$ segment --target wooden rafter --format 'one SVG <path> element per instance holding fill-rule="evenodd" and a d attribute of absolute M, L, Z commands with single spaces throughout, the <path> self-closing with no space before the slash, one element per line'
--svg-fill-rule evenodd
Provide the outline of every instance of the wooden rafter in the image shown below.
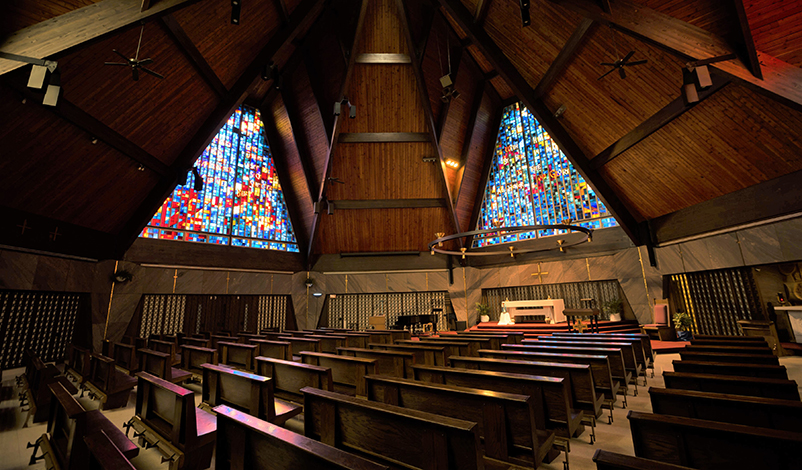
<path fill-rule="evenodd" d="M 347 53 L 348 58 L 347 63 L 346 72 L 343 78 L 337 100 L 342 101 L 345 97 L 348 91 L 358 49 L 362 34 L 369 0 L 362 0 L 361 3 L 353 39 L 350 49 Z M 320 192 L 317 198 L 312 201 L 316 203 L 324 199 L 328 188 L 328 180 L 331 170 L 331 161 L 339 139 L 339 135 L 343 119 L 348 118 L 342 114 L 334 117 L 331 137 L 326 156 L 324 166 L 325 170 L 320 185 Z M 311 263 L 316 238 L 319 231 L 320 219 L 320 213 L 316 211 L 313 221 L 309 245 L 307 251 L 307 264 Z"/>
<path fill-rule="evenodd" d="M 628 209 L 620 200 L 600 174 L 590 166 L 590 161 L 583 151 L 541 99 L 536 98 L 532 88 L 499 47 L 480 26 L 473 24 L 472 16 L 459 0 L 437 0 L 464 30 L 475 44 L 525 105 L 530 110 L 571 162 L 575 168 L 592 187 L 608 209 L 635 244 L 639 245 L 640 239 L 637 221 Z"/>
<path fill-rule="evenodd" d="M 436 135 L 438 143 L 442 137 L 445 126 L 447 121 L 451 103 L 451 100 L 442 105 L 438 123 L 437 124 Z M 459 73 L 462 57 L 465 52 L 465 47 L 460 47 L 454 59 L 452 81 L 456 86 L 456 80 Z M 425 105 L 430 108 L 428 100 Z"/>
<path fill-rule="evenodd" d="M 422 35 L 416 48 L 417 54 L 418 52 L 418 57 L 424 57 L 425 55 L 431 33 L 437 14 L 437 10 L 434 8 L 430 8 L 427 15 L 424 18 L 423 22 Z"/>
<path fill-rule="evenodd" d="M 587 18 L 583 18 L 575 30 L 539 82 L 534 91 L 536 97 L 541 98 L 549 89 L 557 77 L 563 72 L 570 62 L 576 51 L 582 43 L 588 31 L 593 24 L 593 20 Z"/>
<path fill-rule="evenodd" d="M 470 110 L 466 134 L 465 134 L 460 155 L 460 166 L 457 172 L 455 192 L 453 198 L 455 205 L 458 205 L 460 192 L 461 193 L 464 174 L 470 152 L 471 144 L 475 130 L 477 117 L 484 97 L 485 91 L 488 87 L 488 82 L 483 79 L 476 88 Z"/>
<path fill-rule="evenodd" d="M 285 0 L 274 0 L 275 4 L 276 4 L 276 8 L 280 15 L 282 19 L 282 23 L 287 24 L 289 21 L 290 15 Z"/>
<path fill-rule="evenodd" d="M 481 177 L 475 197 L 474 204 L 468 229 L 469 231 L 477 227 L 478 222 L 484 200 L 487 184 L 492 166 L 495 150 L 497 140 L 500 129 L 503 112 L 503 106 L 498 106 L 495 111 L 488 125 L 492 126 L 493 132 L 483 155 L 483 163 Z M 469 247 L 472 246 L 473 237 L 471 235 L 465 244 Z M 490 85 L 489 89 L 495 92 L 494 88 Z"/>
<path fill-rule="evenodd" d="M 699 101 L 694 103 L 686 104 L 682 97 L 677 98 L 640 124 L 634 129 L 599 153 L 591 162 L 591 168 L 597 170 L 663 127 L 720 90 L 730 83 L 729 79 L 716 73 L 713 77 L 713 86 L 699 92 Z"/>
<path fill-rule="evenodd" d="M 161 19 L 169 34 L 196 70 L 213 90 L 217 93 L 218 97 L 223 98 L 228 94 L 228 90 L 203 56 L 181 26 L 172 15 L 169 14 L 162 17 Z"/>
<path fill-rule="evenodd" d="M 0 42 L 0 51 L 40 59 L 47 58 L 102 37 L 140 21 L 172 12 L 196 2 L 198 0 L 161 0 L 145 11 L 140 11 L 141 5 L 130 0 L 103 0 L 31 26 L 11 34 Z M 0 76 L 27 64 L 8 60 L 0 59 Z"/>
<path fill-rule="evenodd" d="M 409 15 L 405 5 L 404 0 L 396 0 L 401 27 L 411 54 L 413 72 L 415 76 L 421 104 L 424 110 L 426 123 L 430 133 L 432 145 L 438 157 L 438 161 L 440 165 L 440 171 L 437 172 L 440 178 L 446 193 L 447 207 L 450 221 L 456 234 L 459 232 L 459 224 L 451 195 L 452 193 L 445 174 L 446 167 L 444 154 L 438 140 L 437 129 L 434 119 L 431 107 L 427 89 L 420 62 L 421 58 L 414 53 L 415 46 L 411 31 Z M 459 246 L 463 247 L 463 240 L 459 238 Z"/>
<path fill-rule="evenodd" d="M 428 133 L 408 132 L 383 132 L 379 133 L 339 133 L 339 143 L 389 143 L 412 142 L 430 142 L 430 136 Z"/>
<path fill-rule="evenodd" d="M 264 65 L 282 49 L 291 43 L 300 32 L 304 30 L 316 19 L 323 9 L 324 0 L 303 0 L 291 16 L 289 24 L 276 32 L 239 77 L 226 98 L 222 100 L 196 132 L 171 166 L 172 173 L 161 178 L 149 195 L 139 206 L 130 220 L 120 232 L 119 241 L 117 249 L 120 256 L 135 240 L 144 227 L 178 183 L 179 175 L 184 174 L 189 170 L 231 115 L 246 97 L 247 91 L 254 79 L 258 77 Z"/>
<path fill-rule="evenodd" d="M 478 0 L 474 14 L 473 22 L 481 26 L 483 24 L 486 18 L 492 0 Z"/>
<path fill-rule="evenodd" d="M 329 205 L 333 206 L 334 210 L 350 210 L 383 209 L 416 208 L 445 207 L 447 204 L 445 198 L 421 198 L 417 199 L 389 199 L 345 200 L 332 200 L 328 201 Z"/>
<path fill-rule="evenodd" d="M 722 38 L 690 24 L 627 0 L 616 0 L 612 15 L 604 13 L 594 0 L 550 0 L 554 3 L 577 12 L 596 21 L 613 27 L 625 33 L 661 48 L 681 57 L 685 60 L 696 61 L 725 56 L 738 52 Z M 763 79 L 757 78 L 752 72 L 749 67 L 739 60 L 733 60 L 714 63 L 712 67 L 728 75 L 732 79 L 756 91 L 797 110 L 802 110 L 802 69 L 763 53 L 756 52 L 762 68 Z"/>
<path fill-rule="evenodd" d="M 743 0 L 731 0 L 734 8 L 737 20 L 737 28 L 736 35 L 740 40 L 740 44 L 734 44 L 737 50 L 743 48 L 740 55 L 754 76 L 760 79 L 763 79 L 761 66 L 746 13 Z"/>
<path fill-rule="evenodd" d="M 311 53 L 311 45 L 307 42 L 303 45 L 304 53 L 304 60 L 312 91 L 316 102 L 317 112 L 322 122 L 326 133 L 327 141 L 330 141 L 333 127 L 333 114 L 329 112 L 327 107 L 325 107 L 325 95 L 323 81 L 323 77 L 313 59 Z"/>

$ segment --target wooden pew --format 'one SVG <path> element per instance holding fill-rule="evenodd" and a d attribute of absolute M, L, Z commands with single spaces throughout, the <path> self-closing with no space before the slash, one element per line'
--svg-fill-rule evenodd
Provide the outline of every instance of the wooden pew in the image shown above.
<path fill-rule="evenodd" d="M 653 387 L 649 390 L 653 413 L 699 419 L 795 432 L 799 432 L 802 421 L 802 401 L 777 399 L 674 389 L 657 388 Z"/>
<path fill-rule="evenodd" d="M 397 344 L 402 345 L 442 347 L 445 348 L 445 356 L 447 365 L 449 356 L 470 356 L 471 350 L 471 344 L 467 342 L 445 341 L 429 340 L 425 341 L 399 340 L 394 343 Z"/>
<path fill-rule="evenodd" d="M 250 343 L 259 346 L 256 352 L 257 356 L 268 357 L 284 360 L 293 360 L 292 347 L 291 342 L 281 341 L 251 339 Z"/>
<path fill-rule="evenodd" d="M 263 332 L 262 334 L 267 340 L 276 341 L 281 341 L 281 338 L 289 336 L 291 336 L 290 334 L 275 332 Z"/>
<path fill-rule="evenodd" d="M 389 329 L 385 330 L 370 330 L 378 333 L 390 333 L 392 340 L 388 343 L 383 344 L 393 344 L 397 340 L 411 340 L 411 332 L 407 330 L 398 330 Z"/>
<path fill-rule="evenodd" d="M 370 349 L 408 352 L 413 354 L 415 363 L 420 364 L 440 366 L 445 366 L 446 362 L 445 347 L 431 346 L 424 345 L 420 346 L 409 344 L 392 344 L 394 345 L 370 343 Z"/>
<path fill-rule="evenodd" d="M 773 351 L 767 347 L 747 347 L 723 345 L 693 345 L 687 346 L 682 350 L 687 352 L 700 353 L 745 354 L 754 355 L 773 355 Z"/>
<path fill-rule="evenodd" d="M 489 340 L 489 346 L 485 349 L 497 350 L 501 350 L 501 344 L 513 344 L 515 338 L 508 335 L 503 335 L 501 334 L 497 335 L 477 334 L 463 333 L 457 332 L 457 335 L 451 335 L 459 338 L 478 339 L 485 339 Z"/>
<path fill-rule="evenodd" d="M 48 386 L 52 383 L 62 383 L 71 394 L 77 393 L 77 389 L 66 376 L 60 375 L 60 371 L 52 364 L 46 364 L 34 353 L 30 350 L 24 350 L 23 355 L 26 371 L 22 379 L 22 386 L 23 390 L 20 401 L 21 406 L 28 405 L 29 417 L 33 417 L 33 423 L 47 421 L 52 395 Z"/>
<path fill-rule="evenodd" d="M 330 335 L 342 336 L 347 338 L 346 345 L 348 347 L 367 348 L 369 343 L 370 335 L 362 333 L 350 332 L 345 331 L 343 332 L 332 332 L 326 333 Z"/>
<path fill-rule="evenodd" d="M 305 351 L 301 351 L 302 363 L 331 368 L 332 374 L 332 378 L 334 386 L 334 390 L 340 393 L 362 397 L 366 397 L 367 395 L 365 376 L 370 375 L 375 375 L 377 372 L 377 360 Z"/>
<path fill-rule="evenodd" d="M 172 367 L 170 361 L 170 357 L 168 354 L 155 351 L 148 349 L 142 349 L 137 351 L 140 369 L 143 371 L 175 384 L 179 384 L 187 380 L 192 376 L 191 372 L 188 372 Z"/>
<path fill-rule="evenodd" d="M 571 392 L 573 409 L 584 411 L 583 424 L 591 425 L 591 445 L 595 440 L 595 419 L 602 415 L 601 407 L 604 396 L 597 393 L 594 385 L 590 366 L 586 364 L 572 364 L 483 358 L 451 357 L 451 367 L 459 368 L 547 376 L 564 378 L 569 385 Z"/>
<path fill-rule="evenodd" d="M 214 335 L 210 335 L 211 347 L 213 349 L 218 349 L 218 342 L 224 342 L 235 343 L 239 340 L 237 337 L 217 335 L 212 334 Z"/>
<path fill-rule="evenodd" d="M 404 378 L 408 378 L 412 377 L 412 365 L 415 363 L 413 354 L 408 352 L 355 348 L 346 348 L 340 347 L 337 352 L 340 355 L 356 357 L 376 360 L 376 366 L 378 374 Z"/>
<path fill-rule="evenodd" d="M 218 434 L 215 461 L 215 469 L 220 470 L 379 470 L 390 468 L 359 457 L 293 432 L 252 417 L 227 406 L 216 406 Z"/>
<path fill-rule="evenodd" d="M 83 439 L 89 451 L 89 460 L 86 467 L 82 467 L 90 470 L 137 470 L 127 457 L 118 449 L 103 430 L 99 432 L 86 436 Z"/>
<path fill-rule="evenodd" d="M 310 333 L 300 330 L 284 330 L 283 332 L 286 336 L 301 337 L 305 337 L 309 335 Z"/>
<path fill-rule="evenodd" d="M 677 360 L 673 360 L 674 372 L 680 372 L 704 374 L 757 377 L 779 379 L 788 379 L 787 372 L 785 366 L 747 364 L 731 363 L 721 363 Z"/>
<path fill-rule="evenodd" d="M 299 353 L 304 351 L 315 352 L 321 352 L 320 340 L 288 336 L 283 336 L 278 340 L 291 343 L 293 355 L 294 358 L 298 359 L 300 358 Z"/>
<path fill-rule="evenodd" d="M 257 371 L 260 375 L 272 378 L 276 400 L 284 400 L 302 404 L 303 396 L 300 390 L 305 387 L 312 387 L 334 391 L 331 368 L 265 357 L 256 357 Z"/>
<path fill-rule="evenodd" d="M 551 334 L 554 336 L 577 336 L 594 337 L 617 338 L 640 339 L 646 357 L 652 364 L 654 361 L 654 353 L 651 346 L 651 340 L 647 334 L 641 333 L 597 333 L 593 334 L 587 333 L 573 333 L 557 332 Z"/>
<path fill-rule="evenodd" d="M 63 470 L 83 470 L 90 466 L 89 449 L 83 440 L 84 436 L 89 436 L 105 431 L 109 440 L 129 459 L 138 455 L 139 449 L 111 422 L 98 410 L 86 410 L 61 383 L 55 382 L 47 386 L 52 396 L 50 403 L 47 430 L 35 444 L 30 463 L 44 459 L 47 468 L 59 468 Z M 36 453 L 41 448 L 42 456 L 36 458 Z"/>
<path fill-rule="evenodd" d="M 591 342 L 585 341 L 565 341 L 553 339 L 536 340 L 523 340 L 523 345 L 531 345 L 575 347 L 609 348 L 620 349 L 622 353 L 624 362 L 625 368 L 632 376 L 631 382 L 635 386 L 634 395 L 637 396 L 637 390 L 638 378 L 644 370 L 642 364 L 638 362 L 632 343 Z"/>
<path fill-rule="evenodd" d="M 791 380 L 757 378 L 737 376 L 728 376 L 704 374 L 697 374 L 674 372 L 664 372 L 663 375 L 666 388 L 675 389 L 694 390 L 707 392 L 731 394 L 791 400 L 800 400 L 797 383 Z"/>
<path fill-rule="evenodd" d="M 451 335 L 444 335 L 437 337 L 421 337 L 421 342 L 427 343 L 430 342 L 437 343 L 448 342 L 452 342 L 461 344 L 468 343 L 467 354 L 469 356 L 478 357 L 478 349 L 491 349 L 491 340 L 487 338 L 479 338 Z M 460 347 L 460 354 L 464 355 L 465 350 Z"/>
<path fill-rule="evenodd" d="M 64 374 L 79 383 L 82 383 L 89 372 L 90 364 L 90 358 L 91 352 L 86 349 L 71 344 L 68 345 L 65 360 Z"/>
<path fill-rule="evenodd" d="M 743 341 L 766 342 L 765 338 L 761 336 L 740 336 L 718 335 L 694 335 L 694 339 L 698 340 L 717 341 L 730 341 L 735 340 L 739 341 Z"/>
<path fill-rule="evenodd" d="M 337 354 L 337 349 L 341 347 L 346 347 L 347 343 L 347 338 L 343 336 L 327 335 L 316 335 L 312 334 L 305 337 L 311 339 L 316 339 L 320 341 L 320 352 L 330 353 L 333 354 Z"/>
<path fill-rule="evenodd" d="M 209 364 L 218 365 L 218 355 L 217 350 L 213 349 L 186 345 L 181 345 L 182 355 L 182 362 L 179 369 L 192 374 L 192 378 L 199 381 L 202 380 L 203 373 L 202 364 Z"/>
<path fill-rule="evenodd" d="M 477 336 L 506 336 L 507 340 L 502 342 L 509 344 L 522 344 L 524 337 L 524 332 L 517 332 L 501 331 L 497 332 L 493 331 L 468 330 L 466 331 L 459 331 L 455 332 L 459 335 Z"/>
<path fill-rule="evenodd" d="M 769 346 L 766 341 L 743 341 L 737 340 L 735 336 L 733 340 L 709 340 L 691 339 L 691 346 L 731 346 L 751 348 L 760 347 L 768 348 Z"/>
<path fill-rule="evenodd" d="M 113 357 L 113 342 L 107 339 L 103 339 L 101 342 L 101 354 L 107 357 Z"/>
<path fill-rule="evenodd" d="M 624 396 L 623 405 L 626 408 L 627 403 L 626 396 L 629 389 L 629 384 L 632 377 L 632 373 L 626 369 L 624 360 L 622 350 L 618 348 L 605 348 L 574 346 L 552 346 L 540 345 L 535 342 L 532 344 L 506 344 L 502 345 L 502 350 L 506 350 L 530 352 L 559 353 L 576 354 L 603 355 L 607 356 L 613 381 L 617 381 L 619 385 L 619 392 Z"/>
<path fill-rule="evenodd" d="M 753 364 L 775 365 L 779 365 L 778 357 L 773 355 L 755 354 L 714 353 L 702 353 L 691 351 L 685 351 L 684 349 L 680 351 L 680 356 L 682 360 L 705 362 L 721 362 Z"/>
<path fill-rule="evenodd" d="M 627 336 L 619 335 L 613 336 L 609 336 L 602 334 L 559 334 L 549 337 L 541 336 L 537 340 L 550 341 L 554 338 L 558 341 L 572 341 L 576 342 L 617 344 L 627 343 L 631 344 L 635 358 L 640 370 L 638 374 L 632 378 L 636 378 L 642 375 L 644 378 L 644 386 L 646 383 L 646 370 L 651 367 L 651 360 L 644 346 L 644 340 L 650 345 L 650 341 L 647 335 Z"/>
<path fill-rule="evenodd" d="M 123 341 L 121 342 L 134 346 L 135 350 L 141 349 L 147 347 L 147 339 L 142 337 L 123 336 Z"/>
<path fill-rule="evenodd" d="M 802 433 L 797 433 L 718 422 L 629 411 L 628 417 L 636 456 L 679 465 L 684 465 L 703 470 L 752 470 L 758 468 L 770 468 L 776 470 L 787 470 L 799 468 L 798 452 L 802 445 Z"/>
<path fill-rule="evenodd" d="M 527 361 L 535 361 L 556 362 L 576 364 L 586 364 L 590 365 L 594 387 L 604 395 L 604 406 L 610 410 L 608 425 L 613 423 L 613 410 L 619 388 L 618 381 L 613 381 L 607 356 L 603 355 L 570 354 L 531 352 L 506 350 L 500 351 L 480 350 L 479 355 L 484 358 L 509 359 Z"/>
<path fill-rule="evenodd" d="M 538 430 L 535 421 L 535 411 L 532 396 L 497 392 L 489 392 L 485 390 L 418 382 L 413 380 L 382 376 L 368 376 L 368 399 L 374 401 L 477 423 L 479 436 L 483 444 L 485 458 L 536 469 L 545 460 L 551 462 L 558 452 L 553 453 L 554 437 L 553 431 Z"/>
<path fill-rule="evenodd" d="M 210 467 L 216 436 L 216 420 L 214 415 L 195 407 L 194 392 L 164 380 L 145 372 L 140 372 L 136 374 L 138 379 L 135 415 L 126 425 L 127 431 L 133 429 L 141 444 L 148 448 L 156 448 L 169 462 L 169 470 L 200 470 Z"/>
<path fill-rule="evenodd" d="M 653 460 L 616 453 L 598 449 L 592 458 L 596 465 L 597 470 L 691 470 L 688 467 L 670 464 Z"/>
<path fill-rule="evenodd" d="M 92 354 L 90 358 L 90 372 L 84 383 L 85 388 L 90 391 L 90 396 L 97 397 L 100 402 L 100 409 L 107 410 L 121 408 L 126 406 L 131 392 L 136 384 L 136 379 L 116 369 L 114 360 L 97 354 Z"/>
<path fill-rule="evenodd" d="M 254 358 L 256 358 L 258 346 L 251 344 L 232 343 L 220 341 L 217 346 L 220 350 L 220 363 L 225 365 L 252 372 L 255 368 Z"/>
<path fill-rule="evenodd" d="M 302 390 L 305 396 L 304 401 L 305 432 L 306 436 L 354 453 L 369 456 L 372 460 L 391 465 L 395 468 L 420 469 L 467 470 L 484 468 L 477 431 L 477 424 L 446 417 L 364 400 L 332 392 L 307 387 Z"/>
<path fill-rule="evenodd" d="M 177 365 L 181 362 L 176 353 L 176 344 L 171 341 L 165 341 L 152 338 L 149 338 L 148 345 L 148 349 L 159 352 L 164 353 L 169 355 L 169 363 L 172 367 Z"/>
<path fill-rule="evenodd" d="M 211 345 L 211 341 L 207 338 L 185 337 L 180 340 L 180 346 L 186 345 L 198 347 L 207 348 Z"/>
<path fill-rule="evenodd" d="M 394 341 L 394 335 L 387 330 L 368 330 L 363 333 L 370 335 L 369 336 L 368 343 L 388 344 L 392 344 Z"/>
<path fill-rule="evenodd" d="M 538 429 L 554 429 L 558 436 L 568 437 L 581 434 L 585 430 L 582 422 L 583 412 L 574 410 L 571 405 L 570 381 L 562 378 L 498 372 L 418 365 L 413 365 L 414 379 L 420 381 L 525 395 L 531 396 L 534 401 L 536 422 Z"/>
<path fill-rule="evenodd" d="M 236 335 L 239 339 L 238 343 L 239 342 L 243 344 L 250 344 L 251 339 L 264 340 L 268 338 L 265 335 L 246 332 L 241 332 Z"/>
<path fill-rule="evenodd" d="M 115 366 L 121 369 L 127 374 L 132 375 L 139 371 L 139 365 L 135 346 L 129 344 L 119 343 L 115 343 L 113 350 Z"/>
<path fill-rule="evenodd" d="M 282 400 L 275 401 L 273 383 L 272 378 L 210 364 L 203 364 L 203 375 L 202 400 L 208 407 L 207 411 L 216 406 L 225 404 L 258 418 L 281 426 L 289 419 L 301 413 L 303 409 L 298 405 L 291 404 Z"/>

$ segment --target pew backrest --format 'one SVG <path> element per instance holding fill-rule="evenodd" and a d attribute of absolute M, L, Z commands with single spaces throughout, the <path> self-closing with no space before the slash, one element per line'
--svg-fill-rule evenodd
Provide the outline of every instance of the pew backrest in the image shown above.
<path fill-rule="evenodd" d="M 303 387 L 312 387 L 327 390 L 334 390 L 331 368 L 260 356 L 256 358 L 257 371 L 260 375 L 272 378 L 275 396 L 289 401 L 302 402 L 303 396 L 300 391 Z"/>
<path fill-rule="evenodd" d="M 276 413 L 273 390 L 273 384 L 270 378 L 221 366 L 209 364 L 203 364 L 202 401 L 213 407 L 224 404 L 240 410 L 260 419 L 269 420 L 273 419 Z"/>
<path fill-rule="evenodd" d="M 136 350 L 133 345 L 122 343 L 115 343 L 113 349 L 114 358 L 116 365 L 126 370 L 129 374 L 133 374 L 139 371 Z"/>
<path fill-rule="evenodd" d="M 250 339 L 251 344 L 254 344 L 258 346 L 257 353 L 258 356 L 267 357 L 284 360 L 293 360 L 292 347 L 291 342 L 256 339 Z"/>
<path fill-rule="evenodd" d="M 306 351 L 301 351 L 302 363 L 331 368 L 333 381 L 335 390 L 343 393 L 352 394 L 363 397 L 367 395 L 365 376 L 376 374 L 377 368 L 376 364 L 377 360 Z"/>
<path fill-rule="evenodd" d="M 218 355 L 217 350 L 203 347 L 199 347 L 187 345 L 182 345 L 181 348 L 182 353 L 181 357 L 182 361 L 181 366 L 182 370 L 198 375 L 202 375 L 203 373 L 202 364 L 209 364 L 218 365 Z"/>
<path fill-rule="evenodd" d="M 337 350 L 338 355 L 342 355 L 377 360 L 376 364 L 377 372 L 382 375 L 388 375 L 396 377 L 406 377 L 408 378 L 412 376 L 412 370 L 411 368 L 414 363 L 414 355 L 408 352 L 379 350 L 374 349 L 352 348 L 342 347 Z"/>
<path fill-rule="evenodd" d="M 764 397 L 799 401 L 800 397 L 796 382 L 791 380 L 757 378 L 751 377 L 685 373 L 677 372 L 663 372 L 665 388 L 703 391 L 709 392 Z"/>
<path fill-rule="evenodd" d="M 380 350 L 397 351 L 412 353 L 416 364 L 422 364 L 440 366 L 445 366 L 446 362 L 445 347 L 435 346 L 428 346 L 424 345 L 420 346 L 407 344 L 382 344 L 372 343 L 368 345 L 372 349 Z"/>
<path fill-rule="evenodd" d="M 143 423 L 153 429 L 180 449 L 192 448 L 197 440 L 198 432 L 195 409 L 194 392 L 169 382 L 146 372 L 140 372 L 136 374 L 138 378 L 135 414 Z"/>
<path fill-rule="evenodd" d="M 220 353 L 220 363 L 226 365 L 243 369 L 249 371 L 255 371 L 254 359 L 257 354 L 258 345 L 219 341 L 218 346 Z"/>
<path fill-rule="evenodd" d="M 698 361 L 673 360 L 674 372 L 737 376 L 757 377 L 777 379 L 788 379 L 786 367 L 782 365 L 744 364 L 736 363 L 722 363 Z"/>

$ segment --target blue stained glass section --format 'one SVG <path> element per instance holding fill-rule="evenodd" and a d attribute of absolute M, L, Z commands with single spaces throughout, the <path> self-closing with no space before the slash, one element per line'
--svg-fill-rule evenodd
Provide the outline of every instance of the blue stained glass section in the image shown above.
<path fill-rule="evenodd" d="M 570 223 L 593 229 L 612 227 L 619 225 L 584 179 L 575 169 L 531 112 L 521 103 L 516 103 L 504 109 L 491 169 L 479 218 L 478 229 L 491 229 L 495 227 Z M 478 247 L 564 233 L 564 230 L 543 230 L 538 233 L 529 233 L 510 235 L 500 234 L 475 240 L 474 245 Z"/>

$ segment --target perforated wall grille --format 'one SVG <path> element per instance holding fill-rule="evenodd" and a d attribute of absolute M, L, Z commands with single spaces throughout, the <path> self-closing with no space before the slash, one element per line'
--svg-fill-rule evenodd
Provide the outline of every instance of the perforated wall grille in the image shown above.
<path fill-rule="evenodd" d="M 618 280 L 605 280 L 601 281 L 592 281 L 558 284 L 550 284 L 482 289 L 483 299 L 491 309 L 491 320 L 497 320 L 501 312 L 501 303 L 507 299 L 511 301 L 528 300 L 563 299 L 567 308 L 586 308 L 580 299 L 595 299 L 595 308 L 600 308 L 606 302 L 617 299 L 623 299 Z M 601 319 L 608 319 L 607 315 L 601 312 Z"/>
<path fill-rule="evenodd" d="M 141 319 L 140 332 L 140 337 L 147 337 L 153 334 L 174 334 L 178 332 L 183 332 L 186 303 L 186 295 L 159 294 L 157 295 L 145 294 L 143 297 L 143 306 Z"/>
<path fill-rule="evenodd" d="M 428 292 L 356 294 L 340 294 L 330 295 L 327 303 L 329 326 L 338 328 L 342 327 L 360 330 L 367 330 L 369 326 L 369 316 L 382 315 L 386 316 L 387 328 L 392 328 L 399 316 L 417 314 L 431 314 L 434 309 L 439 309 L 436 328 L 440 330 L 446 328 L 445 314 L 453 311 L 448 291 L 430 291 Z"/>
<path fill-rule="evenodd" d="M 7 369 L 22 366 L 23 351 L 28 347 L 45 362 L 60 360 L 64 356 L 67 344 L 72 342 L 75 325 L 81 304 L 82 293 L 62 293 L 0 290 L 0 337 L 3 341 L 0 345 L 0 368 Z"/>
<path fill-rule="evenodd" d="M 283 295 L 271 295 L 267 296 L 259 296 L 257 327 L 257 332 L 266 329 L 276 329 L 282 332 L 285 328 L 286 322 L 286 317 L 288 309 L 288 297 Z"/>

